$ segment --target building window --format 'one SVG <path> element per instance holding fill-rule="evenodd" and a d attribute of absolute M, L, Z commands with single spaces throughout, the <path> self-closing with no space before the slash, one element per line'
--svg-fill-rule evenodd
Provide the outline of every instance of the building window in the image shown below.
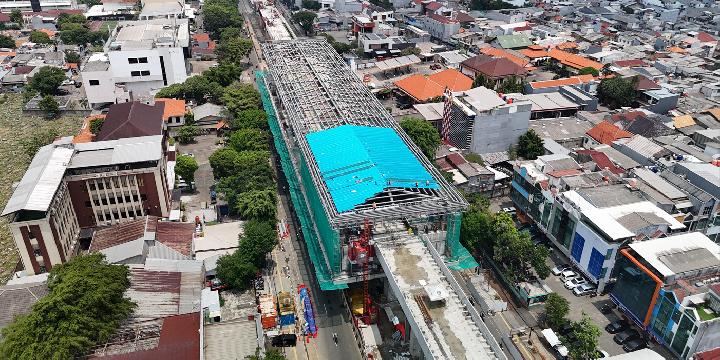
<path fill-rule="evenodd" d="M 125 202 L 131 202 L 131 199 L 129 195 L 126 195 L 125 198 Z"/>
<path fill-rule="evenodd" d="M 132 77 L 136 77 L 141 76 L 141 72 L 139 71 L 132 71 L 131 74 Z"/>
<path fill-rule="evenodd" d="M 138 62 L 138 58 L 128 58 L 128 63 L 131 64 L 137 64 Z"/>
<path fill-rule="evenodd" d="M 141 200 L 145 201 L 146 199 L 147 201 L 147 196 L 145 194 L 141 194 Z"/>
<path fill-rule="evenodd" d="M 89 80 L 89 85 L 92 86 L 96 86 L 100 85 L 100 84 L 99 80 Z"/>
<path fill-rule="evenodd" d="M 107 199 L 106 198 L 102 198 L 101 201 L 102 204 L 104 205 L 108 205 Z"/>
<path fill-rule="evenodd" d="M 46 271 L 46 267 L 43 265 L 42 264 L 39 268 L 39 272 L 41 273 L 45 273 Z"/>
<path fill-rule="evenodd" d="M 32 231 L 28 231 L 28 235 L 29 239 L 35 239 L 35 236 Z"/>
<path fill-rule="evenodd" d="M 139 201 L 138 195 L 133 195 L 133 201 L 137 202 L 138 201 Z"/>
<path fill-rule="evenodd" d="M 35 249 L 33 252 L 34 256 L 37 257 L 41 257 L 41 251 L 39 249 Z"/>
<path fill-rule="evenodd" d="M 150 75 L 150 71 L 148 70 L 143 70 L 142 72 L 141 70 L 141 75 L 144 76 L 148 76 Z"/>
<path fill-rule="evenodd" d="M 92 205 L 90 201 L 86 201 L 85 204 L 86 207 L 88 208 L 92 207 Z"/>
<path fill-rule="evenodd" d="M 96 189 L 96 187 L 94 182 L 90 182 L 88 186 L 91 191 L 97 190 Z"/>
<path fill-rule="evenodd" d="M 140 57 L 142 58 L 138 58 L 138 62 L 141 63 L 148 63 L 148 61 L 147 57 Z"/>
<path fill-rule="evenodd" d="M 703 207 L 702 215 L 709 215 L 711 211 L 712 207 L 708 206 L 704 208 Z"/>
<path fill-rule="evenodd" d="M 114 197 L 110 197 L 109 199 L 109 203 L 114 205 L 116 202 Z"/>

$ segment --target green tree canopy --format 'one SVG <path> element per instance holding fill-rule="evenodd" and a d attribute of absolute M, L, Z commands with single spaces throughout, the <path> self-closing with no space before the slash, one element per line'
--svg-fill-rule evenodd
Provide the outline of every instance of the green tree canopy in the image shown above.
<path fill-rule="evenodd" d="M 200 127 L 193 125 L 184 125 L 179 128 L 177 132 L 177 140 L 182 144 L 187 144 L 193 142 L 196 136 L 200 135 Z"/>
<path fill-rule="evenodd" d="M 231 254 L 222 256 L 218 259 L 216 269 L 217 277 L 224 283 L 235 289 L 244 290 L 250 288 L 251 282 L 255 277 L 259 270 L 253 263 L 246 258 L 242 251 L 238 250 Z"/>
<path fill-rule="evenodd" d="M 49 36 L 49 35 L 43 32 L 34 30 L 30 33 L 29 37 L 29 41 L 38 44 L 48 44 L 52 43 L 52 41 Z"/>
<path fill-rule="evenodd" d="M 216 48 L 216 54 L 221 62 L 227 62 L 235 64 L 241 63 L 250 53 L 253 47 L 253 43 L 252 40 L 244 38 L 231 38 L 224 41 Z"/>
<path fill-rule="evenodd" d="M 60 134 L 57 129 L 50 129 L 43 131 L 39 131 L 32 133 L 31 137 L 20 142 L 23 152 L 27 157 L 32 158 L 36 154 L 40 147 L 47 145 L 53 142 Z"/>
<path fill-rule="evenodd" d="M 625 79 L 620 76 L 614 76 L 614 77 L 602 79 L 598 87 L 597 92 L 598 98 L 601 103 L 605 104 L 612 109 L 629 106 L 634 102 L 636 96 L 636 92 L 634 88 L 634 80 L 629 80 Z"/>
<path fill-rule="evenodd" d="M 248 150 L 253 151 L 260 151 L 269 149 L 268 143 L 269 137 L 267 132 L 253 128 L 244 128 L 233 132 L 229 140 L 230 147 L 239 152 Z"/>
<path fill-rule="evenodd" d="M 287 360 L 286 358 L 279 350 L 275 349 L 270 349 L 266 351 L 264 356 L 260 355 L 259 349 L 257 349 L 255 355 L 250 355 L 245 358 L 248 360 Z"/>
<path fill-rule="evenodd" d="M 302 8 L 310 10 L 316 11 L 320 10 L 321 6 L 321 5 L 318 1 L 312 0 L 302 0 Z"/>
<path fill-rule="evenodd" d="M 173 84 L 163 88 L 158 91 L 155 96 L 157 98 L 165 98 L 184 99 L 184 87 L 182 83 L 176 83 L 178 84 Z"/>
<path fill-rule="evenodd" d="M 484 74 L 480 73 L 478 73 L 475 77 L 472 84 L 472 88 L 481 87 L 485 87 L 491 89 L 495 88 L 493 83 L 492 85 L 492 81 L 487 78 Z"/>
<path fill-rule="evenodd" d="M 316 13 L 309 11 L 300 11 L 292 15 L 292 20 L 300 25 L 301 28 L 305 31 L 306 35 L 310 34 L 313 30 L 314 22 L 317 17 Z"/>
<path fill-rule="evenodd" d="M 0 48 L 9 48 L 14 49 L 16 48 L 16 44 L 14 40 L 10 37 L 5 35 L 0 35 Z"/>
<path fill-rule="evenodd" d="M 541 139 L 533 129 L 529 129 L 526 133 L 520 136 L 517 149 L 518 155 L 526 159 L 531 160 L 537 159 L 537 157 L 542 155 L 545 153 L 543 140 Z"/>
<path fill-rule="evenodd" d="M 435 152 L 441 143 L 441 138 L 436 128 L 429 122 L 419 118 L 407 117 L 401 120 L 400 125 L 412 140 L 429 159 L 434 159 Z"/>
<path fill-rule="evenodd" d="M 81 58 L 79 54 L 76 52 L 70 50 L 66 50 L 65 53 L 65 61 L 68 63 L 73 63 L 78 64 L 81 62 Z"/>
<path fill-rule="evenodd" d="M 44 66 L 38 70 L 38 71 L 31 79 L 29 83 L 30 87 L 42 95 L 51 95 L 55 94 L 57 90 L 66 79 L 66 74 L 62 69 L 50 66 Z"/>
<path fill-rule="evenodd" d="M 22 12 L 18 9 L 13 9 L 10 14 L 10 18 L 12 22 L 19 24 L 23 24 L 23 17 Z"/>
<path fill-rule="evenodd" d="M 236 38 L 240 38 L 244 37 L 244 33 L 242 29 L 238 27 L 227 27 L 221 30 L 220 41 L 222 43 L 230 40 Z"/>
<path fill-rule="evenodd" d="M 223 87 L 227 87 L 240 78 L 242 71 L 241 67 L 239 65 L 232 63 L 222 62 L 217 66 L 209 69 L 203 72 L 203 76 L 207 78 L 210 83 L 216 83 Z"/>
<path fill-rule="evenodd" d="M 586 75 L 591 74 L 589 75 L 597 76 L 599 75 L 599 71 L 596 69 L 592 67 L 587 67 L 580 69 L 578 73 L 580 75 Z"/>
<path fill-rule="evenodd" d="M 203 7 L 203 25 L 206 31 L 215 39 L 219 39 L 223 29 L 228 28 L 242 28 L 243 23 L 243 19 L 240 15 L 236 4 L 228 6 L 227 3 L 212 2 L 206 3 Z"/>
<path fill-rule="evenodd" d="M 503 93 L 522 93 L 524 89 L 524 86 L 522 82 L 517 76 L 512 76 L 502 81 L 497 90 L 498 92 Z"/>
<path fill-rule="evenodd" d="M 38 106 L 45 114 L 47 118 L 54 118 L 58 116 L 60 112 L 59 104 L 52 95 L 46 95 L 39 101 Z"/>
<path fill-rule="evenodd" d="M 545 318 L 546 324 L 552 328 L 557 329 L 567 321 L 566 317 L 569 312 L 569 301 L 557 293 L 550 293 L 545 302 Z"/>
<path fill-rule="evenodd" d="M 70 22 L 63 25 L 60 34 L 60 38 L 63 43 L 68 44 L 82 45 L 89 44 L 102 44 L 109 36 L 107 30 L 92 31 L 82 24 Z"/>
<path fill-rule="evenodd" d="M 100 131 L 104 123 L 105 119 L 106 118 L 97 118 L 90 121 L 90 130 L 92 134 L 97 135 Z"/>
<path fill-rule="evenodd" d="M 600 335 L 600 330 L 597 325 L 595 325 L 587 314 L 583 313 L 582 320 L 573 324 L 573 333 L 577 339 L 568 345 L 570 356 L 574 359 L 593 359 L 597 358 L 598 339 Z"/>
<path fill-rule="evenodd" d="M 232 209 L 237 201 L 237 197 L 240 193 L 255 190 L 265 190 L 273 187 L 273 173 L 268 160 L 270 156 L 269 152 L 265 151 L 244 151 L 239 153 L 231 149 L 222 151 L 218 150 L 211 157 L 211 165 L 216 178 L 220 178 L 217 188 L 219 192 L 224 193 L 227 201 L 230 205 Z"/>
<path fill-rule="evenodd" d="M 194 181 L 194 175 L 198 168 L 198 163 L 194 157 L 183 155 L 181 155 L 176 158 L 175 172 L 184 180 L 188 183 Z"/>
<path fill-rule="evenodd" d="M 136 305 L 123 296 L 130 284 L 128 267 L 119 265 L 108 265 L 101 253 L 76 256 L 66 263 L 52 267 L 47 283 L 50 292 L 33 305 L 30 313 L 16 317 L 10 325 L 2 330 L 3 338 L 0 344 L 0 358 L 9 360 L 32 359 L 70 359 L 82 357 L 90 347 L 109 340 L 121 324 L 131 313 Z"/>
<path fill-rule="evenodd" d="M 501 0 L 470 0 L 470 10 L 478 10 L 482 11 L 487 10 L 491 10 L 512 9 L 517 7 L 514 5 Z"/>
<path fill-rule="evenodd" d="M 183 96 L 186 100 L 190 100 L 194 101 L 198 104 L 203 104 L 208 101 L 217 103 L 223 93 L 223 87 L 217 83 L 213 83 L 206 77 L 202 75 L 188 77 L 183 84 Z"/>
<path fill-rule="evenodd" d="M 264 265 L 266 256 L 274 247 L 277 243 L 277 235 L 274 222 L 270 221 L 248 220 L 244 226 L 244 234 L 240 235 L 238 244 L 239 248 L 236 252 L 230 255 L 223 256 L 218 260 L 217 271 L 217 276 L 225 283 L 236 289 L 243 290 L 249 288 L 251 284 L 251 280 L 255 278 L 259 268 Z"/>
<path fill-rule="evenodd" d="M 58 17 L 56 21 L 57 26 L 59 30 L 64 30 L 64 26 L 68 24 L 75 24 L 84 25 L 87 21 L 84 15 L 80 14 L 73 14 L 61 13 Z"/>
<path fill-rule="evenodd" d="M 237 84 L 226 87 L 222 96 L 222 100 L 231 114 L 236 117 L 244 110 L 260 108 L 262 105 L 259 92 L 250 84 Z"/>
<path fill-rule="evenodd" d="M 233 175 L 235 167 L 235 163 L 239 155 L 233 148 L 224 147 L 217 150 L 210 155 L 209 160 L 210 165 L 213 170 L 214 177 L 217 179 L 224 178 Z"/>
<path fill-rule="evenodd" d="M 236 117 L 232 119 L 231 124 L 233 129 L 244 129 L 248 128 L 257 129 L 268 129 L 267 114 L 263 110 L 257 109 L 248 109 L 239 112 Z"/>
<path fill-rule="evenodd" d="M 239 194 L 235 205 L 237 213 L 244 219 L 274 219 L 276 212 L 276 194 L 274 189 L 269 189 L 267 190 L 253 190 L 245 192 Z"/>

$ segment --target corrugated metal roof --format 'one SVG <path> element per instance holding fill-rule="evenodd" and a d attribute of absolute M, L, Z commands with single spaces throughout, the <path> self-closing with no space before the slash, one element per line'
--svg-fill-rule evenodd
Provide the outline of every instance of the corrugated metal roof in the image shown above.
<path fill-rule="evenodd" d="M 108 263 L 114 264 L 125 263 L 129 260 L 135 257 L 141 257 L 146 251 L 145 242 L 143 238 L 141 238 L 127 242 L 103 249 L 99 251 L 104 254 Z"/>
<path fill-rule="evenodd" d="M 186 256 L 158 241 L 156 241 L 154 246 L 150 247 L 147 256 L 150 258 L 154 258 L 172 260 L 188 260 L 190 259 Z"/>
<path fill-rule="evenodd" d="M 41 147 L 37 152 L 19 184 L 15 189 L 4 210 L 2 216 L 22 210 L 46 211 L 48 208 L 61 182 L 68 164 L 73 154 L 73 149 L 64 147 L 57 147 L 51 144 Z"/>
<path fill-rule="evenodd" d="M 80 168 L 98 166 L 103 166 L 151 161 L 156 161 L 162 158 L 162 145 L 163 135 L 148 136 L 96 142 L 76 144 L 75 146 L 78 152 L 73 156 L 68 168 Z"/>
<path fill-rule="evenodd" d="M 305 135 L 338 212 L 348 211 L 387 188 L 424 188 L 435 189 L 440 188 L 433 178 L 411 152 L 396 132 L 390 128 L 347 125 Z"/>
<path fill-rule="evenodd" d="M 650 158 L 664 150 L 664 148 L 641 135 L 635 135 L 629 139 L 623 139 L 615 141 L 622 144 L 626 147 L 646 157 L 646 158 Z"/>
<path fill-rule="evenodd" d="M 670 199 L 675 199 L 686 198 L 687 195 L 657 174 L 645 168 L 638 168 L 633 171 L 639 178 L 645 182 L 650 186 L 658 191 Z"/>

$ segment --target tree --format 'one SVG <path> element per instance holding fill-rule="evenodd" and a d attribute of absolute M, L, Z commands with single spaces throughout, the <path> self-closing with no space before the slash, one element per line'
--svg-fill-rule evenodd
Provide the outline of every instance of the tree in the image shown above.
<path fill-rule="evenodd" d="M 45 114 L 47 118 L 55 118 L 60 112 L 59 104 L 52 95 L 46 95 L 39 101 L 38 106 Z"/>
<path fill-rule="evenodd" d="M 244 33 L 242 29 L 238 27 L 228 27 L 221 30 L 220 41 L 222 43 L 231 40 L 231 39 L 240 38 L 244 37 Z"/>
<path fill-rule="evenodd" d="M 557 293 L 550 293 L 545 302 L 545 323 L 552 328 L 556 329 L 563 325 L 566 321 L 566 317 L 569 312 L 569 301 Z"/>
<path fill-rule="evenodd" d="M 264 129 L 268 128 L 267 118 L 267 114 L 262 110 L 252 108 L 254 109 L 247 109 L 239 112 L 236 117 L 232 119 L 231 124 L 233 129 Z"/>
<path fill-rule="evenodd" d="M 96 118 L 90 121 L 90 130 L 92 134 L 97 135 L 101 130 L 105 120 L 105 118 Z"/>
<path fill-rule="evenodd" d="M 266 254 L 270 253 L 277 244 L 278 238 L 275 224 L 273 219 L 268 221 L 262 220 L 252 219 L 244 222 L 243 235 L 239 237 L 239 246 L 240 250 L 246 253 L 249 260 L 259 267 L 264 266 L 264 258 Z"/>
<path fill-rule="evenodd" d="M 266 132 L 258 129 L 248 128 L 244 128 L 233 132 L 229 140 L 230 147 L 239 152 L 248 150 L 253 151 L 269 150 L 268 144 L 269 138 Z"/>
<path fill-rule="evenodd" d="M 219 39 L 223 29 L 230 27 L 238 28 L 242 28 L 243 23 L 243 19 L 238 12 L 237 5 L 231 5 L 213 2 L 203 5 L 203 25 L 206 31 L 215 39 Z"/>
<path fill-rule="evenodd" d="M 520 93 L 524 90 L 524 86 L 522 82 L 515 76 L 511 76 L 500 83 L 500 85 L 498 88 L 498 92 L 505 93 Z"/>
<path fill-rule="evenodd" d="M 267 190 L 254 190 L 245 192 L 238 195 L 235 211 L 244 219 L 271 219 L 275 217 L 276 209 L 276 199 L 275 192 L 272 188 Z"/>
<path fill-rule="evenodd" d="M 217 66 L 209 69 L 203 72 L 202 76 L 204 76 L 211 83 L 216 83 L 223 87 L 227 87 L 228 86 L 240 78 L 242 71 L 241 67 L 237 64 L 225 62 L 222 62 Z"/>
<path fill-rule="evenodd" d="M 305 31 L 306 35 L 310 34 L 313 30 L 314 22 L 317 16 L 317 14 L 313 12 L 309 11 L 300 11 L 292 15 L 292 20 L 300 25 L 301 28 Z"/>
<path fill-rule="evenodd" d="M 482 11 L 487 10 L 491 10 L 512 9 L 517 7 L 514 5 L 501 0 L 471 0 L 470 5 L 470 10 L 478 10 Z"/>
<path fill-rule="evenodd" d="M 163 88 L 158 91 L 155 96 L 157 98 L 169 98 L 180 99 L 184 98 L 184 87 L 182 83 L 174 84 Z"/>
<path fill-rule="evenodd" d="M 131 313 L 136 305 L 123 295 L 130 285 L 130 271 L 125 265 L 108 265 L 101 253 L 95 253 L 87 255 L 77 255 L 65 264 L 53 266 L 47 281 L 49 293 L 32 306 L 30 313 L 16 317 L 10 325 L 2 330 L 2 341 L 0 345 L 0 358 L 9 360 L 24 359 L 69 359 L 83 357 L 88 349 L 96 344 L 108 341 L 122 323 Z"/>
<path fill-rule="evenodd" d="M 194 157 L 183 155 L 179 155 L 176 160 L 175 171 L 182 179 L 188 183 L 194 181 L 194 174 L 198 168 L 198 164 Z"/>
<path fill-rule="evenodd" d="M 460 236 L 462 244 L 467 248 L 471 250 L 478 250 L 480 249 L 489 255 L 492 255 L 494 244 L 492 225 L 493 215 L 485 208 L 483 209 L 475 207 L 470 209 L 464 213 L 462 219 Z"/>
<path fill-rule="evenodd" d="M 80 23 L 69 22 L 61 26 L 60 37 L 61 41 L 66 44 L 84 45 L 87 44 L 100 44 L 106 40 L 109 36 L 107 30 L 92 31 Z"/>
<path fill-rule="evenodd" d="M 217 150 L 210 155 L 209 160 L 210 165 L 213 171 L 213 174 L 216 179 L 224 178 L 232 175 L 235 168 L 235 163 L 239 155 L 233 148 L 224 147 Z"/>
<path fill-rule="evenodd" d="M 70 50 L 66 50 L 65 53 L 65 61 L 68 63 L 73 63 L 78 64 L 81 62 L 81 58 L 79 54 L 75 52 Z"/>
<path fill-rule="evenodd" d="M 436 128 L 430 123 L 420 118 L 406 117 L 399 124 L 412 140 L 429 159 L 434 159 L 435 152 L 441 143 L 441 138 Z"/>
<path fill-rule="evenodd" d="M 13 9 L 10 14 L 10 16 L 11 22 L 19 24 L 24 24 L 22 12 L 18 9 Z"/>
<path fill-rule="evenodd" d="M 177 136 L 178 141 L 182 144 L 187 144 L 193 142 L 196 136 L 200 135 L 200 127 L 193 125 L 183 125 L 178 129 Z"/>
<path fill-rule="evenodd" d="M 262 105 L 259 92 L 250 84 L 239 84 L 226 87 L 221 99 L 226 106 L 228 110 L 234 117 L 238 116 L 240 112 L 244 110 L 260 108 Z"/>
<path fill-rule="evenodd" d="M 596 69 L 592 67 L 585 67 L 581 69 L 578 72 L 579 75 L 585 75 L 589 74 L 595 76 L 595 77 L 599 76 L 599 71 Z"/>
<path fill-rule="evenodd" d="M 302 0 L 302 8 L 310 10 L 317 11 L 321 9 L 321 5 L 318 1 L 312 0 Z"/>
<path fill-rule="evenodd" d="M 250 53 L 253 47 L 253 41 L 245 38 L 233 38 L 220 43 L 220 44 L 216 49 L 216 54 L 221 62 L 228 62 L 238 64 L 242 62 Z"/>
<path fill-rule="evenodd" d="M 467 161 L 471 163 L 475 163 L 480 165 L 484 165 L 484 161 L 482 157 L 479 155 L 475 153 L 469 153 L 464 156 Z"/>
<path fill-rule="evenodd" d="M 66 80 L 66 74 L 62 69 L 50 66 L 44 66 L 38 70 L 38 71 L 31 79 L 29 83 L 30 87 L 37 91 L 42 95 L 51 95 L 55 94 L 60 85 Z"/>
<path fill-rule="evenodd" d="M 53 142 L 59 135 L 58 129 L 50 129 L 45 131 L 34 132 L 30 138 L 26 140 L 21 141 L 21 146 L 25 155 L 31 158 L 35 155 L 40 147 L 47 145 Z"/>
<path fill-rule="evenodd" d="M 494 86 L 490 80 L 486 78 L 486 76 L 481 73 L 478 73 L 475 77 L 472 84 L 472 88 L 480 87 L 484 87 L 492 89 L 494 88 Z"/>
<path fill-rule="evenodd" d="M 597 89 L 597 93 L 599 101 L 605 104 L 609 107 L 613 109 L 621 107 L 630 106 L 633 102 L 635 100 L 636 94 L 634 87 L 633 81 L 627 80 L 619 76 L 602 79 Z"/>
<path fill-rule="evenodd" d="M 42 32 L 33 30 L 30 34 L 29 37 L 29 41 L 38 44 L 48 44 L 52 43 L 52 41 L 47 33 Z"/>
<path fill-rule="evenodd" d="M 218 259 L 216 269 L 217 277 L 224 283 L 235 289 L 242 290 L 248 289 L 251 285 L 250 283 L 255 277 L 259 270 L 252 262 L 247 261 L 242 251 L 238 250 L 231 254 L 222 256 Z"/>
<path fill-rule="evenodd" d="M 190 100 L 194 101 L 198 104 L 202 104 L 209 101 L 213 102 L 217 102 L 223 94 L 223 87 L 216 83 L 211 82 L 208 78 L 202 75 L 188 77 L 183 84 L 183 96 L 186 100 Z"/>
<path fill-rule="evenodd" d="M 184 115 L 184 123 L 187 125 L 195 125 L 195 122 L 194 115 L 191 111 L 187 111 Z"/>
<path fill-rule="evenodd" d="M 529 129 L 527 132 L 519 137 L 519 141 L 517 149 L 518 155 L 524 158 L 524 159 L 533 160 L 537 159 L 537 157 L 543 155 L 545 151 L 544 148 L 544 142 L 537 134 L 533 129 Z"/>
<path fill-rule="evenodd" d="M 420 48 L 413 46 L 405 48 L 401 51 L 401 55 L 403 56 L 416 55 L 420 55 L 421 51 L 422 51 Z"/>
<path fill-rule="evenodd" d="M 10 37 L 5 35 L 0 35 L 0 48 L 9 48 L 14 49 L 16 48 L 16 44 L 14 40 Z"/>
<path fill-rule="evenodd" d="M 248 360 L 288 360 L 279 350 L 275 349 L 268 349 L 263 357 L 260 353 L 259 347 L 256 351 L 255 355 L 250 355 L 245 358 Z"/>
<path fill-rule="evenodd" d="M 58 29 L 63 30 L 65 25 L 70 24 L 84 25 L 87 21 L 84 15 L 80 14 L 72 14 L 62 13 L 57 18 L 56 22 Z"/>
<path fill-rule="evenodd" d="M 598 339 L 600 335 L 600 329 L 595 325 L 587 314 L 583 313 L 582 320 L 573 324 L 573 333 L 575 336 L 576 340 L 569 344 L 569 353 L 573 359 L 593 359 L 597 358 L 597 353 Z"/>

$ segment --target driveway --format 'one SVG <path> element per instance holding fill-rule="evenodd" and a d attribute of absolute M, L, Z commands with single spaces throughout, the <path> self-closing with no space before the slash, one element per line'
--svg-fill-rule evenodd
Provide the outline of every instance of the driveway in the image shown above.
<path fill-rule="evenodd" d="M 210 186 L 214 184 L 215 180 L 208 160 L 210 155 L 222 146 L 214 144 L 220 139 L 213 134 L 209 134 L 196 137 L 196 142 L 189 144 L 178 144 L 176 152 L 178 156 L 188 153 L 194 156 L 198 164 L 198 169 L 195 173 L 195 190 L 193 193 L 187 192 L 183 192 L 181 200 L 185 207 L 185 212 L 187 216 L 187 220 L 192 222 L 196 215 L 208 222 L 215 221 L 215 213 L 210 203 Z"/>

